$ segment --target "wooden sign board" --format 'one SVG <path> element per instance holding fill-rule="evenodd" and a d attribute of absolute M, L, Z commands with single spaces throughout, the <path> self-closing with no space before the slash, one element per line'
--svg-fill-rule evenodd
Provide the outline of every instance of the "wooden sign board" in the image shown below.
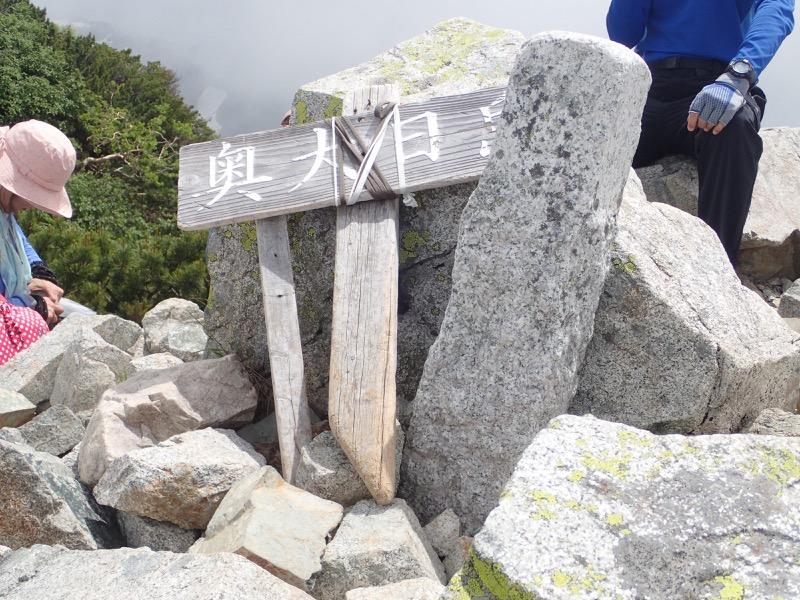
<path fill-rule="evenodd" d="M 178 194 L 178 227 L 185 230 L 195 230 L 373 199 L 367 190 L 348 202 L 359 164 L 345 153 L 342 170 L 338 169 L 337 136 L 331 120 L 239 136 L 186 146 L 181 149 Z M 487 163 L 498 120 L 504 106 L 506 87 L 400 105 L 390 114 L 387 129 L 375 162 L 395 193 L 406 193 L 479 179 Z M 380 120 L 371 114 L 350 120 L 360 135 L 370 142 Z"/>

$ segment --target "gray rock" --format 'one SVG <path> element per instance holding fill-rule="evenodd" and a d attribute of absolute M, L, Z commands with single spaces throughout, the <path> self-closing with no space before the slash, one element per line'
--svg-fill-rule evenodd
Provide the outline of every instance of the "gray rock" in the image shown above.
<path fill-rule="evenodd" d="M 474 542 L 473 538 L 468 536 L 461 536 L 456 541 L 443 561 L 447 580 L 450 581 L 459 570 L 463 568 L 467 561 Z"/>
<path fill-rule="evenodd" d="M 6 546 L 4 546 L 0 545 L 0 560 L 1 560 L 12 552 L 12 549 Z"/>
<path fill-rule="evenodd" d="M 763 411 L 758 415 L 753 423 L 747 428 L 746 433 L 790 437 L 800 437 L 800 415 L 774 408 L 770 408 Z"/>
<path fill-rule="evenodd" d="M 168 369 L 143 371 L 134 375 L 104 394 L 87 427 L 78 463 L 81 481 L 93 488 L 113 459 L 135 449 L 156 445 L 174 435 L 206 427 L 233 428 L 241 427 L 252 420 L 257 403 L 256 393 L 241 364 L 234 356 L 225 358 L 187 363 Z"/>
<path fill-rule="evenodd" d="M 634 174 L 626 188 L 609 271 L 595 319 L 594 334 L 580 372 L 580 386 L 568 412 L 592 415 L 663 433 L 728 433 L 740 430 L 766 407 L 792 408 L 797 401 L 800 354 L 796 334 L 788 329 L 774 310 L 741 284 L 714 232 L 701 221 L 669 206 L 645 202 Z M 714 281 L 714 292 L 709 292 L 709 281 Z"/>
<path fill-rule="evenodd" d="M 230 554 L 203 556 L 158 552 L 142 549 L 102 550 L 90 553 L 37 545 L 31 548 L 16 551 L 5 558 L 0 569 L 0 596 L 7 600 L 25 600 L 57 598 L 65 600 L 107 600 L 111 598 L 130 600 L 196 600 L 200 599 L 231 600 L 310 600 L 310 596 L 283 582 L 241 557 Z"/>
<path fill-rule="evenodd" d="M 365 588 L 358 588 L 348 591 L 345 595 L 345 600 L 438 600 L 446 590 L 445 586 L 429 578 L 416 578 L 382 586 Z"/>
<path fill-rule="evenodd" d="M 204 329 L 204 318 L 203 311 L 193 302 L 177 298 L 173 298 L 162 301 L 144 315 L 142 320 L 145 342 L 145 354 L 169 353 L 186 362 L 203 359 L 208 339 Z"/>
<path fill-rule="evenodd" d="M 112 517 L 95 503 L 89 492 L 74 478 L 72 473 L 58 458 L 47 453 L 38 452 L 29 446 L 0 440 L 0 506 L 2 510 L 0 521 L 0 544 L 16 549 L 35 544 L 58 544 L 75 549 L 117 548 L 121 542 Z"/>
<path fill-rule="evenodd" d="M 537 431 L 553 416 L 566 411 L 577 385 L 577 371 L 589 339 L 607 265 L 615 217 L 639 132 L 629 125 L 638 121 L 649 83 L 648 67 L 634 54 L 608 41 L 575 34 L 550 33 L 537 36 L 524 45 L 513 72 L 491 159 L 463 213 L 453 276 L 453 290 L 440 334 L 429 353 L 417 395 L 406 443 L 400 491 L 424 521 L 451 507 L 461 517 L 466 533 L 476 532 L 493 506 L 516 461 Z M 601 66 L 577 75 L 575 64 Z M 587 87 L 599 92 L 587 95 Z"/>
<path fill-rule="evenodd" d="M 180 553 L 186 553 L 200 536 L 200 530 L 188 530 L 169 523 L 131 514 L 124 511 L 117 511 L 117 521 L 127 546 L 133 548 L 140 548 L 145 547 L 155 551 L 166 551 Z"/>
<path fill-rule="evenodd" d="M 204 542 L 196 547 L 196 553 L 232 552 L 244 556 L 286 582 L 309 592 L 321 568 L 320 558 L 325 547 L 327 537 L 341 522 L 343 510 L 339 504 L 318 498 L 285 482 L 274 468 L 267 466 L 240 479 L 228 492 L 208 525 Z"/>
<path fill-rule="evenodd" d="M 159 369 L 165 369 L 179 365 L 184 362 L 179 358 L 169 353 L 157 353 L 132 359 L 130 365 L 133 372 L 138 372 L 146 370 Z"/>
<path fill-rule="evenodd" d="M 95 331 L 107 342 L 126 352 L 135 341 L 135 335 L 140 335 L 141 329 L 136 324 L 112 315 L 96 316 L 88 316 L 75 313 L 63 320 L 46 336 L 12 358 L 0 367 L 0 379 L 5 389 L 21 393 L 31 402 L 38 405 L 50 399 L 54 387 L 57 370 L 62 358 L 76 336 L 87 330 Z"/>
<path fill-rule="evenodd" d="M 447 556 L 450 550 L 460 536 L 460 521 L 458 515 L 450 509 L 446 509 L 443 513 L 436 517 L 424 527 L 424 531 L 428 540 L 436 551 L 440 558 Z"/>
<path fill-rule="evenodd" d="M 99 503 L 133 514 L 171 523 L 186 529 L 204 529 L 225 495 L 235 482 L 265 464 L 264 458 L 253 451 L 251 446 L 231 431 L 203 429 L 174 436 L 154 447 L 134 450 L 113 460 L 94 490 L 94 496 Z"/>
<path fill-rule="evenodd" d="M 7 427 L 11 428 L 19 426 L 31 420 L 35 416 L 36 407 L 33 403 L 29 402 L 25 396 L 12 390 L 0 388 L 0 428 Z"/>
<path fill-rule="evenodd" d="M 17 428 L 5 427 L 0 430 L 0 440 L 16 443 L 22 444 L 26 443 L 24 438 Z"/>
<path fill-rule="evenodd" d="M 490 515 L 475 540 L 469 563 L 450 583 L 451 594 L 459 599 L 497 597 L 486 589 L 501 589 L 510 598 L 609 598 L 667 600 L 679 598 L 800 598 L 800 523 L 796 518 L 800 494 L 796 439 L 746 435 L 683 436 L 675 435 L 657 436 L 641 430 L 592 418 L 565 415 L 556 419 L 529 445 L 502 494 L 499 505 Z"/>
<path fill-rule="evenodd" d="M 295 485 L 300 488 L 315 495 L 348 507 L 353 505 L 357 502 L 371 497 L 369 491 L 331 432 L 323 431 L 301 450 L 301 458 L 297 469 Z M 396 460 L 396 468 L 399 473 L 404 441 L 404 434 L 399 422 L 396 422 L 395 432 Z"/>
<path fill-rule="evenodd" d="M 77 464 L 80 450 L 81 443 L 78 443 L 72 450 L 61 458 L 62 461 L 65 466 L 70 469 L 76 479 L 79 479 Z"/>
<path fill-rule="evenodd" d="M 25 443 L 40 452 L 45 452 L 58 456 L 63 456 L 79 444 L 85 431 L 81 419 L 66 406 L 55 405 L 38 415 L 31 421 L 20 427 L 19 431 L 23 438 Z"/>
<path fill-rule="evenodd" d="M 778 310 L 779 315 L 784 318 L 791 318 L 793 319 L 800 318 L 800 279 L 787 289 L 786 289 L 780 299 Z"/>
<path fill-rule="evenodd" d="M 394 80 L 400 84 L 404 103 L 506 84 L 510 67 L 524 39 L 521 33 L 489 27 L 464 19 L 453 18 L 363 64 L 302 86 L 294 99 L 292 123 L 301 123 L 324 119 L 341 113 L 342 99 L 347 91 Z M 475 184 L 467 184 L 416 193 L 417 208 L 400 207 L 400 308 L 398 320 L 398 356 L 397 377 L 398 417 L 405 426 L 428 349 L 438 333 L 450 292 L 450 275 L 458 232 L 458 218 Z M 229 353 L 235 353 L 255 372 L 264 375 L 258 390 L 268 400 L 272 394 L 268 377 L 270 371 L 264 322 L 254 315 L 263 315 L 254 224 L 247 223 L 212 229 L 206 251 L 213 295 L 206 310 L 206 324 L 210 339 Z M 309 405 L 321 416 L 327 415 L 333 276 L 333 261 L 335 254 L 335 212 L 332 208 L 292 215 L 288 218 Z"/>
<path fill-rule="evenodd" d="M 796 190 L 800 184 L 800 158 L 800 128 L 764 128 L 760 133 L 764 143 L 764 151 L 759 164 L 759 173 L 755 184 L 750 211 L 744 228 L 741 252 L 739 258 L 739 271 L 761 281 L 779 276 L 795 279 L 800 276 L 796 263 L 800 224 L 800 202 Z M 667 157 L 655 165 L 637 170 L 649 201 L 666 203 L 696 215 L 698 182 L 695 160 L 683 157 Z"/>
<path fill-rule="evenodd" d="M 444 569 L 435 551 L 427 540 L 415 515 L 403 500 L 395 499 L 389 506 L 380 506 L 371 500 L 360 501 L 346 514 L 333 540 L 328 544 L 323 557 L 323 570 L 316 582 L 313 593 L 319 600 L 340 600 L 347 591 L 360 587 L 373 587 L 421 577 L 444 583 Z"/>
<path fill-rule="evenodd" d="M 51 405 L 60 405 L 67 406 L 86 423 L 90 418 L 102 395 L 107 389 L 128 378 L 134 372 L 130 366 L 131 355 L 108 343 L 95 331 L 88 329 L 76 333 L 58 366 L 50 399 Z"/>

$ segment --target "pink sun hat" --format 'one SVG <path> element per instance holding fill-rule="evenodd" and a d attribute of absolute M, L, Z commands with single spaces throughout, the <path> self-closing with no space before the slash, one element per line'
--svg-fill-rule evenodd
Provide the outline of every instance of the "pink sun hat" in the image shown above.
<path fill-rule="evenodd" d="M 49 124 L 38 120 L 29 120 L 15 124 L 10 128 L 0 128 L 0 185 L 43 211 L 68 218 L 72 216 L 71 204 L 64 186 L 74 170 L 76 159 L 76 154 L 72 143 L 61 131 Z"/>

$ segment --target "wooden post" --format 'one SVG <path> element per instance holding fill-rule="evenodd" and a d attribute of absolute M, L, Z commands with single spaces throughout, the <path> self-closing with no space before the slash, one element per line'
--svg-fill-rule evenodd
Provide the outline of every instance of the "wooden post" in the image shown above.
<path fill-rule="evenodd" d="M 329 387 L 329 418 L 331 430 L 375 500 L 382 505 L 389 504 L 394 498 L 396 484 L 395 449 L 398 263 L 398 200 L 394 199 L 361 203 L 337 208 L 337 238 L 334 285 L 331 355 Z M 351 116 L 372 110 L 385 102 L 396 102 L 400 99 L 396 86 L 374 86 L 350 93 L 344 101 L 343 115 Z"/>
<path fill-rule="evenodd" d="M 304 368 L 293 278 L 286 215 L 256 221 L 257 237 L 263 300 L 267 332 L 273 390 L 283 477 L 289 483 L 293 483 L 300 458 L 300 449 L 311 441 L 311 428 L 306 393 Z"/>

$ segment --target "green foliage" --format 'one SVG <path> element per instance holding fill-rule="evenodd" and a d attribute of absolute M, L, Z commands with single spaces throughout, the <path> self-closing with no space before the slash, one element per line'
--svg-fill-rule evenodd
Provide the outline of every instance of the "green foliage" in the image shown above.
<path fill-rule="evenodd" d="M 175 74 L 157 62 L 143 64 L 138 56 L 97 43 L 92 36 L 79 36 L 67 28 L 59 28 L 48 20 L 44 11 L 23 0 L 0 0 L 0 123 L 9 124 L 35 117 L 60 127 L 75 143 L 79 163 L 67 186 L 73 207 L 73 220 L 67 221 L 29 210 L 19 219 L 33 246 L 56 273 L 68 296 L 101 312 L 109 312 L 136 320 L 161 300 L 171 297 L 190 299 L 204 307 L 208 293 L 208 277 L 205 265 L 205 232 L 180 232 L 176 226 L 178 151 L 182 145 L 212 139 L 215 135 L 196 111 L 186 105 L 178 93 Z"/>

